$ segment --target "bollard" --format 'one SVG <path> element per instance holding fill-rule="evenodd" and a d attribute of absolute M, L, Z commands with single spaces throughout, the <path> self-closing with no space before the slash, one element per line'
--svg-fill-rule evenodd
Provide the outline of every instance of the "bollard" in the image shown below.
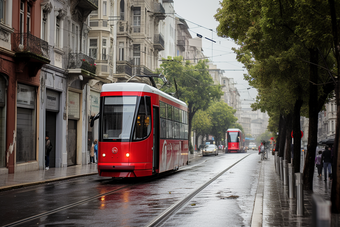
<path fill-rule="evenodd" d="M 287 161 L 288 160 L 283 160 L 283 178 L 284 186 L 287 186 L 288 180 L 287 181 L 288 176 Z"/>
<path fill-rule="evenodd" d="M 283 181 L 283 172 L 282 161 L 282 157 L 278 158 L 281 160 L 279 160 L 280 164 L 279 162 L 280 174 L 280 180 Z"/>
<path fill-rule="evenodd" d="M 293 166 L 290 162 L 288 165 L 288 183 L 289 193 L 289 197 L 290 199 L 294 198 L 294 181 Z"/>
<path fill-rule="evenodd" d="M 297 216 L 303 216 L 304 212 L 304 208 L 303 203 L 304 199 L 303 188 L 303 180 L 302 173 L 295 173 L 296 181 L 296 190 L 297 212 Z"/>
<path fill-rule="evenodd" d="M 278 170 L 277 163 L 277 158 L 278 152 L 275 152 L 274 161 L 275 167 L 275 171 L 277 174 Z"/>
<path fill-rule="evenodd" d="M 323 199 L 323 198 L 315 194 L 313 194 L 312 199 L 313 197 L 312 206 L 312 213 L 313 227 L 330 227 L 331 225 L 331 202 Z"/>
<path fill-rule="evenodd" d="M 280 177 L 280 158 L 281 157 L 277 156 L 277 165 L 278 171 L 277 173 Z"/>

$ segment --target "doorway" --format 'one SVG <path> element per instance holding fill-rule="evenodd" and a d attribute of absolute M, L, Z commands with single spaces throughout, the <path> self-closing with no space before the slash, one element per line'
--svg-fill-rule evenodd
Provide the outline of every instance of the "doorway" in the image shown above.
<path fill-rule="evenodd" d="M 67 154 L 67 165 L 69 166 L 76 165 L 76 161 L 77 145 L 77 121 L 75 120 L 68 120 L 68 129 Z"/>
<path fill-rule="evenodd" d="M 56 113 L 47 111 L 46 114 L 46 136 L 49 136 L 49 138 L 52 144 L 52 149 L 50 152 L 50 159 L 49 166 L 50 168 L 54 168 L 56 165 L 56 125 Z"/>

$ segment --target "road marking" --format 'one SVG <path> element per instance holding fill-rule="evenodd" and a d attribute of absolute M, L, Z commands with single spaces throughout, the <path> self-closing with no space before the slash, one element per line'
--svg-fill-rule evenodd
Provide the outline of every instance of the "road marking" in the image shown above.
<path fill-rule="evenodd" d="M 263 203 L 264 185 L 264 177 L 265 171 L 263 171 L 263 164 L 264 162 L 262 160 L 261 165 L 261 166 L 259 174 L 259 180 L 256 194 L 254 203 L 254 207 L 252 216 L 251 221 L 251 227 L 262 227 L 263 217 Z"/>

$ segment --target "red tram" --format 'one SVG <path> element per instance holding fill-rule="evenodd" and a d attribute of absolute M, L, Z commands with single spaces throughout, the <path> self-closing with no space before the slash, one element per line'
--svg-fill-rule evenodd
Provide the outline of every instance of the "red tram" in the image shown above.
<path fill-rule="evenodd" d="M 227 132 L 227 144 L 228 148 L 227 148 L 229 153 L 236 153 L 243 152 L 244 150 L 243 134 L 241 130 L 236 128 L 234 129 L 228 129 Z"/>
<path fill-rule="evenodd" d="M 98 172 L 100 176 L 109 177 L 140 177 L 149 176 L 170 170 L 177 169 L 181 166 L 188 164 L 188 124 L 187 105 L 183 102 L 149 85 L 140 83 L 114 83 L 112 84 L 104 84 L 100 96 L 99 130 L 98 151 Z"/>

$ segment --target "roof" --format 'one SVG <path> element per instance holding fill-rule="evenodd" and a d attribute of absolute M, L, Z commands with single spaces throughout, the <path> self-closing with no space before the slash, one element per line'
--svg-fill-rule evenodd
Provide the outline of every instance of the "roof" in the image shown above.
<path fill-rule="evenodd" d="M 157 94 L 174 102 L 183 106 L 187 107 L 186 103 L 174 97 L 163 92 L 158 89 L 146 84 L 142 83 L 127 83 L 123 82 L 125 83 L 115 83 L 103 84 L 101 92 L 119 92 L 123 91 L 128 92 L 144 92 L 153 93 Z"/>

